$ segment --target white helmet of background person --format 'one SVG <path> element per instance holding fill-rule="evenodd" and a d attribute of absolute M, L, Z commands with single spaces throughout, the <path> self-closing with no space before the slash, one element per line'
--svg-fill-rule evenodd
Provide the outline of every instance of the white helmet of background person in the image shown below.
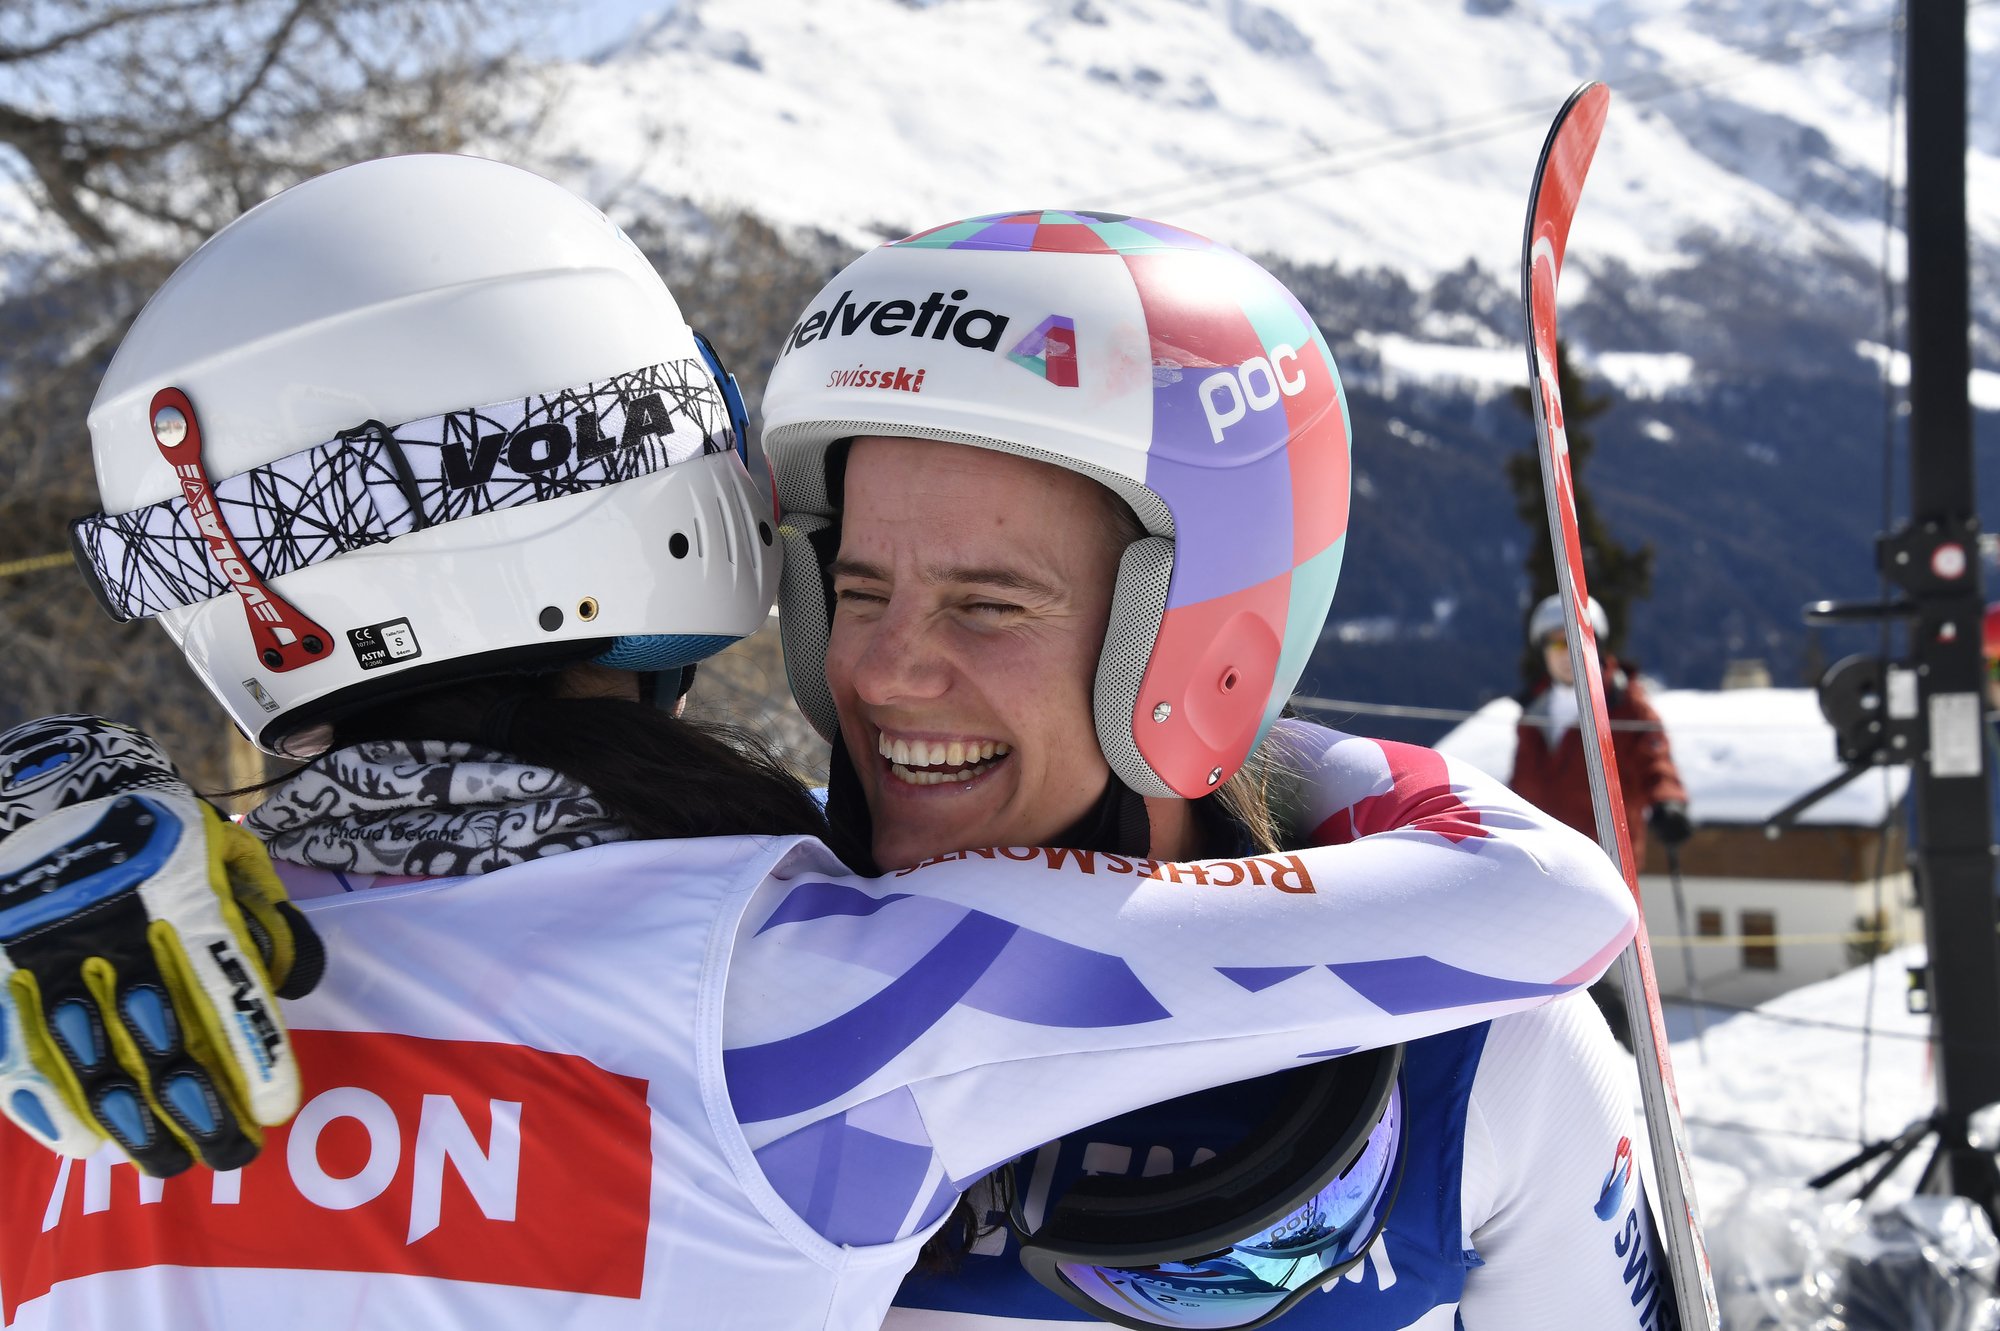
<path fill-rule="evenodd" d="M 366 703 L 455 679 L 590 660 L 640 671 L 666 671 L 711 654 L 763 624 L 779 578 L 768 468 L 750 448 L 734 386 L 643 254 L 598 210 L 543 178 L 489 160 L 437 155 L 382 159 L 335 171 L 286 191 L 231 222 L 182 264 L 142 311 L 112 359 L 88 418 L 104 515 L 78 520 L 72 532 L 80 565 L 116 618 L 157 615 L 194 670 L 245 733 L 269 752 L 308 746 L 300 731 Z M 196 448 L 215 506 L 187 470 Z"/>
<path fill-rule="evenodd" d="M 1277 279 L 1240 254 L 1172 226 L 1109 214 L 1042 211 L 994 215 L 951 224 L 873 249 L 833 279 L 787 336 L 764 397 L 765 433 L 788 516 L 781 625 L 790 682 L 803 711 L 830 741 L 839 731 L 823 669 L 831 617 L 824 567 L 836 547 L 838 514 L 830 492 L 829 446 L 860 435 L 929 437 L 1026 456 L 1090 475 L 1124 498 L 1148 533 L 1124 552 L 1093 698 L 1098 741 L 1114 773 L 1142 796 L 1202 796 L 1236 771 L 1282 709 L 1322 630 L 1344 553 L 1349 501 L 1349 423 L 1335 362 L 1312 319 Z"/>
<path fill-rule="evenodd" d="M 1546 597 L 1535 606 L 1528 620 L 1527 639 L 1531 645 L 1540 646 L 1548 637 L 1565 632 L 1562 595 L 1558 594 Z M 1600 603 L 1592 596 L 1587 601 L 1588 616 L 1595 637 L 1600 640 L 1609 636 L 1608 618 Z"/>

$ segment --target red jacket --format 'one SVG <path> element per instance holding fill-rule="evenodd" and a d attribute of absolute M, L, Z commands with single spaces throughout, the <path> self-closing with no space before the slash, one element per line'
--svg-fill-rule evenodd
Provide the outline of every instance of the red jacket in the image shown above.
<path fill-rule="evenodd" d="M 1526 720 L 1517 727 L 1517 746 L 1510 786 L 1528 801 L 1596 840 L 1596 829 L 1581 736 L 1576 726 L 1568 727 L 1552 750 L 1538 721 Z M 1634 871 L 1644 867 L 1647 847 L 1646 815 L 1651 806 L 1666 801 L 1687 801 L 1664 729 L 1613 729 L 1613 745 L 1631 835 Z M 1659 717 L 1636 680 L 1629 678 L 1613 658 L 1603 664 L 1609 716 L 1614 721 L 1659 724 Z M 1524 714 L 1550 688 L 1550 681 L 1546 677 L 1523 697 Z"/>

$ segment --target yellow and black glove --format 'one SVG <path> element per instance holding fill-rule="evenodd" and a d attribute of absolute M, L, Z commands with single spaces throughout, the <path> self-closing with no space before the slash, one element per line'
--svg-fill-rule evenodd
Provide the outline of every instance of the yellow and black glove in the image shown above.
<path fill-rule="evenodd" d="M 266 1127 L 285 1123 L 298 1108 L 300 1078 L 276 999 L 309 993 L 324 967 L 320 940 L 287 897 L 259 841 L 195 796 L 154 741 L 134 730 L 93 716 L 57 716 L 0 733 L 0 1111 L 62 1155 L 90 1155 L 108 1138 L 149 1175 L 174 1175 L 197 1159 L 215 1169 L 239 1168 L 258 1155 Z"/>

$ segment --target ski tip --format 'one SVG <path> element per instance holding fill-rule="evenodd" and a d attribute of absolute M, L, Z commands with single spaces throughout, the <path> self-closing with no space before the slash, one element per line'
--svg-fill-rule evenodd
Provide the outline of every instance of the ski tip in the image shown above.
<path fill-rule="evenodd" d="M 1586 167 L 1600 137 L 1608 112 L 1611 92 L 1607 84 L 1596 79 L 1579 85 L 1568 97 L 1552 122 L 1541 157 L 1545 163 L 1560 141 L 1567 155 L 1580 155 Z"/>
<path fill-rule="evenodd" d="M 1586 103 L 1600 115 L 1610 100 L 1610 90 L 1607 84 L 1600 80 L 1589 80 L 1579 85 L 1567 98 L 1562 112 L 1557 116 L 1559 122 L 1580 105 Z"/>
<path fill-rule="evenodd" d="M 1522 295 L 1533 325 L 1535 303 L 1534 278 L 1538 248 L 1545 255 L 1551 306 L 1554 286 L 1560 272 L 1570 224 L 1604 126 L 1610 99 L 1610 88 L 1601 81 L 1589 81 L 1572 92 L 1552 122 L 1534 172 L 1522 251 Z M 1552 307 L 1548 319 L 1553 329 Z"/>

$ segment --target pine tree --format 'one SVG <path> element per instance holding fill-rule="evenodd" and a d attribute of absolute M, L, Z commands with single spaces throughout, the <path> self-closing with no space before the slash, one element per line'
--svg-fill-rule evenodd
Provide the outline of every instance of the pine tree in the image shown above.
<path fill-rule="evenodd" d="M 1588 592 L 1604 607 L 1612 632 L 1599 644 L 1606 653 L 1618 656 L 1626 639 L 1631 604 L 1650 595 L 1654 553 L 1650 545 L 1624 546 L 1617 543 L 1590 495 L 1583 474 L 1596 443 L 1586 424 L 1617 405 L 1614 395 L 1593 393 L 1588 383 L 1573 368 L 1566 344 L 1559 341 L 1557 351 L 1558 375 Z M 1505 467 L 1518 515 L 1531 533 L 1524 565 L 1531 594 L 1522 624 L 1525 640 L 1526 616 L 1535 604 L 1559 590 L 1548 524 L 1538 448 L 1531 435 L 1524 449 L 1507 457 Z M 1526 643 L 1521 659 L 1523 685 L 1532 685 L 1543 673 L 1539 646 Z M 1514 404 L 1532 419 L 1532 404 L 1527 387 L 1513 390 Z"/>

